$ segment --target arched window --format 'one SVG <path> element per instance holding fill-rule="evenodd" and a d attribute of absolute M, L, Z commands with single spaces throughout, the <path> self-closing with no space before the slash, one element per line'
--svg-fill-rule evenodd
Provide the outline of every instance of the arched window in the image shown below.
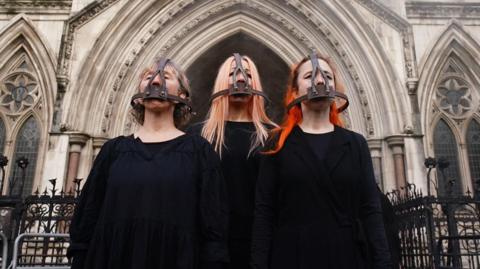
<path fill-rule="evenodd" d="M 476 120 L 472 120 L 468 127 L 467 132 L 466 138 L 468 154 L 469 165 L 471 174 L 472 184 L 476 191 L 480 191 L 479 186 L 480 188 L 480 124 Z"/>
<path fill-rule="evenodd" d="M 6 136 L 6 128 L 4 123 L 2 119 L 0 119 L 0 154 L 3 155 L 5 146 Z"/>
<path fill-rule="evenodd" d="M 435 156 L 438 161 L 441 158 L 445 159 L 449 164 L 448 168 L 443 169 L 444 173 L 442 174 L 439 166 L 437 166 L 438 190 L 440 195 L 445 195 L 451 186 L 452 193 L 459 194 L 462 192 L 460 175 L 459 171 L 458 156 L 457 143 L 452 131 L 444 120 L 442 118 L 437 124 L 434 131 L 434 148 Z"/>
<path fill-rule="evenodd" d="M 37 123 L 34 117 L 30 117 L 22 126 L 17 136 L 14 155 L 11 162 L 12 170 L 10 182 L 11 182 L 10 189 L 12 195 L 18 195 L 27 196 L 32 193 L 35 171 L 40 139 L 40 131 Z M 17 164 L 17 160 L 23 157 L 28 160 L 28 164 L 24 172 Z M 23 192 L 21 190 L 23 184 Z"/>

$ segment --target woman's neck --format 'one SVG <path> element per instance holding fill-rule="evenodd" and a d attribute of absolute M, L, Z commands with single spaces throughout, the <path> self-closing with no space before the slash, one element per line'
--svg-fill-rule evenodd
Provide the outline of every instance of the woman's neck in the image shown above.
<path fill-rule="evenodd" d="M 135 137 L 139 137 L 144 142 L 160 142 L 170 140 L 183 134 L 185 134 L 176 128 L 173 117 L 173 113 L 159 112 L 145 111 L 145 116 L 143 125 L 141 126 L 135 134 Z"/>
<path fill-rule="evenodd" d="M 228 121 L 247 122 L 251 122 L 252 118 L 248 110 L 248 104 L 232 105 L 230 102 L 229 106 L 227 119 Z"/>
<path fill-rule="evenodd" d="M 317 110 L 302 109 L 303 118 L 301 123 L 299 125 L 304 132 L 318 134 L 332 132 L 334 129 L 334 125 L 330 122 L 329 113 L 329 109 L 316 111 Z"/>

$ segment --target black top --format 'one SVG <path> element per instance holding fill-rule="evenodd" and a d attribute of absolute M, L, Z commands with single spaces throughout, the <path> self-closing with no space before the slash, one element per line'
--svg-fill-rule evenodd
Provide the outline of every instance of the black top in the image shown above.
<path fill-rule="evenodd" d="M 229 234 L 231 239 L 245 239 L 250 240 L 251 236 L 251 227 L 253 223 L 253 219 L 255 187 L 258 174 L 260 156 L 258 148 L 249 154 L 249 150 L 256 130 L 253 122 L 235 122 L 227 121 L 225 128 L 225 146 L 222 153 L 221 162 L 222 171 L 225 177 L 230 205 L 230 232 Z"/>
<path fill-rule="evenodd" d="M 118 137 L 107 142 L 102 148 L 96 159 L 79 199 L 70 228 L 71 240 L 70 255 L 74 257 L 72 269 L 82 268 L 99 269 L 177 268 L 188 269 L 198 268 L 199 263 L 203 261 L 228 261 L 227 246 L 227 214 L 225 188 L 218 158 L 209 143 L 201 137 L 194 135 L 183 135 L 162 144 L 160 151 L 150 151 L 148 146 L 133 137 Z M 79 262 L 85 258 L 85 265 Z"/>
<path fill-rule="evenodd" d="M 333 132 L 324 133 L 320 134 L 307 133 L 303 132 L 310 146 L 314 152 L 318 160 L 324 160 L 326 156 L 326 155 Z"/>
<path fill-rule="evenodd" d="M 260 149 L 256 149 L 249 153 L 250 149 L 256 130 L 253 122 L 238 122 L 228 121 L 225 123 L 224 136 L 225 146 L 222 151 L 221 164 L 227 187 L 230 212 L 229 217 L 229 251 L 231 260 L 229 268 L 249 268 L 251 248 L 251 237 L 253 221 L 255 196 L 255 189 L 261 156 Z M 188 131 L 200 134 L 202 125 L 194 125 Z"/>
<path fill-rule="evenodd" d="M 252 260 L 253 269 L 300 269 L 323 268 L 341 269 L 392 268 L 384 230 L 380 202 L 374 177 L 372 164 L 366 140 L 360 134 L 335 126 L 324 161 L 319 161 L 307 140 L 304 132 L 297 126 L 292 131 L 281 150 L 277 153 L 263 158 L 258 177 L 253 231 Z"/>
<path fill-rule="evenodd" d="M 175 141 L 175 140 L 176 139 L 162 142 L 143 142 L 149 152 L 153 155 L 157 153 L 159 153 L 165 150 L 169 147 L 169 144 Z M 140 138 L 135 138 L 138 140 L 142 142 Z"/>

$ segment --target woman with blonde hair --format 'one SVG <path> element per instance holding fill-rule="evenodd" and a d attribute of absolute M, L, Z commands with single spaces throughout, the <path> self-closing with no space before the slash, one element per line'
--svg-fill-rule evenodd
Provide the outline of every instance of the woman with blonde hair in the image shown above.
<path fill-rule="evenodd" d="M 252 267 L 256 269 L 309 269 L 313 268 L 338 269 L 381 269 L 392 268 L 383 223 L 381 208 L 373 173 L 373 168 L 367 143 L 364 136 L 344 128 L 340 114 L 348 105 L 348 100 L 331 59 L 314 54 L 304 59 L 292 69 L 285 102 L 287 114 L 280 128 L 274 131 L 277 138 L 276 144 L 263 159 L 260 169 L 257 186 L 252 245 Z"/>
<path fill-rule="evenodd" d="M 139 91 L 132 98 L 133 114 L 140 128 L 132 135 L 117 137 L 106 142 L 96 159 L 80 196 L 70 227 L 71 243 L 68 255 L 73 258 L 72 269 L 132 269 L 151 268 L 204 269 L 222 268 L 228 261 L 227 239 L 228 217 L 225 187 L 218 157 L 209 143 L 198 135 L 185 134 L 178 129 L 189 118 L 190 106 L 188 80 L 182 71 L 169 59 L 161 58 L 150 67 L 141 72 Z"/>
<path fill-rule="evenodd" d="M 201 134 L 205 139 L 211 143 L 221 159 L 221 166 L 226 181 L 230 212 L 229 248 L 230 260 L 229 268 L 242 269 L 249 268 L 251 237 L 251 228 L 253 220 L 254 200 L 255 187 L 260 157 L 259 152 L 264 145 L 269 134 L 270 127 L 275 125 L 268 117 L 264 109 L 265 96 L 263 92 L 258 71 L 251 58 L 236 53 L 232 56 L 227 58 L 221 66 L 215 81 L 211 102 L 211 106 L 203 125 L 194 127 L 193 130 Z"/>

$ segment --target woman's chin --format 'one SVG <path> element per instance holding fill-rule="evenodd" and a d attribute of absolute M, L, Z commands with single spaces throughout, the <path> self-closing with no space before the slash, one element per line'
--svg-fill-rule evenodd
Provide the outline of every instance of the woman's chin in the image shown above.
<path fill-rule="evenodd" d="M 145 102 L 144 103 L 145 109 L 154 112 L 160 112 L 167 109 L 172 105 L 169 101 L 159 100 L 149 100 Z"/>

